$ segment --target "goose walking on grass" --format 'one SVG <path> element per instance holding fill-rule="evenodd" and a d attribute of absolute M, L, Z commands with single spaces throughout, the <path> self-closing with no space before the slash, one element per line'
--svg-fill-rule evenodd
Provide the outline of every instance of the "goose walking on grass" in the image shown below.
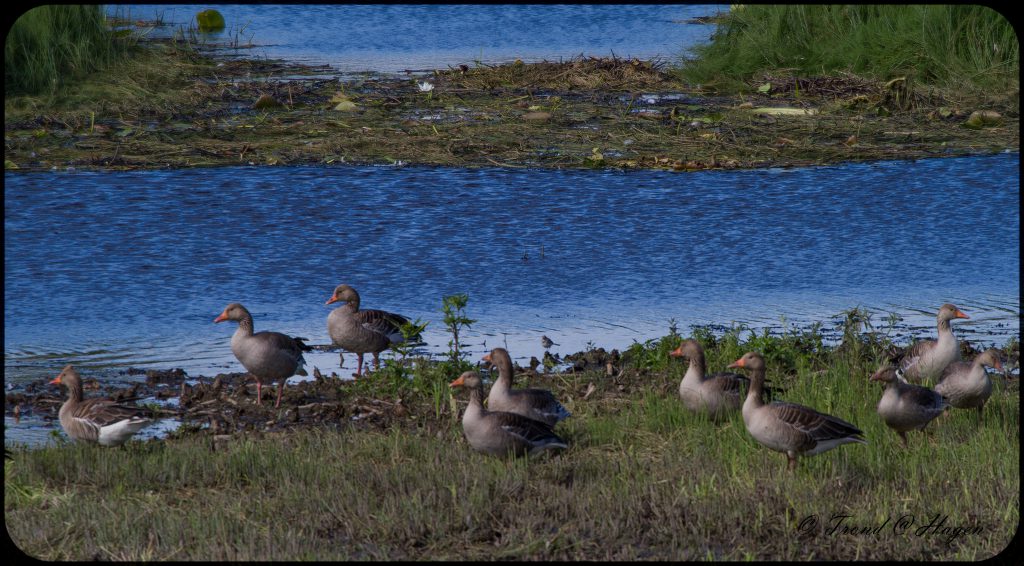
<path fill-rule="evenodd" d="M 746 428 L 757 441 L 769 448 L 787 454 L 790 471 L 796 468 L 798 455 L 808 456 L 818 454 L 847 443 L 867 443 L 861 430 L 846 421 L 799 404 L 780 402 L 764 403 L 762 396 L 765 373 L 764 357 L 755 352 L 749 352 L 728 366 L 730 368 L 744 368 L 751 372 L 751 385 L 742 408 L 742 415 Z"/>
<path fill-rule="evenodd" d="M 960 318 L 969 319 L 968 315 L 959 310 L 955 305 L 947 303 L 942 305 L 937 315 L 938 339 L 918 341 L 906 349 L 897 360 L 904 379 L 913 383 L 919 383 L 933 380 L 939 377 L 949 364 L 960 359 L 959 346 L 956 338 L 951 329 L 950 321 Z"/>
<path fill-rule="evenodd" d="M 379 353 L 391 346 L 405 341 L 400 328 L 409 322 L 407 318 L 401 315 L 376 309 L 360 310 L 360 297 L 357 291 L 349 285 L 341 284 L 336 287 L 332 295 L 325 304 L 340 302 L 345 304 L 332 310 L 327 319 L 328 332 L 334 344 L 350 352 L 357 354 L 358 363 L 356 375 L 363 375 L 363 357 L 365 353 L 373 353 L 374 370 L 379 369 Z M 345 363 L 343 353 L 339 353 L 341 366 Z"/>
<path fill-rule="evenodd" d="M 556 435 L 551 428 L 543 422 L 514 413 L 488 410 L 483 407 L 483 383 L 478 373 L 469 370 L 450 383 L 450 387 L 466 387 L 469 391 L 469 403 L 462 417 L 463 430 L 467 441 L 474 450 L 487 454 L 500 457 L 515 456 L 532 456 L 548 450 L 568 448 L 566 442 Z"/>
<path fill-rule="evenodd" d="M 977 356 L 972 363 L 960 361 L 954 362 L 945 368 L 940 381 L 935 387 L 935 391 L 945 397 L 952 407 L 963 409 L 977 408 L 979 423 L 982 419 L 983 409 L 992 392 L 992 385 L 991 380 L 984 369 L 989 366 L 1002 372 L 1002 366 L 999 355 L 999 351 L 995 349 L 988 349 Z"/>
<path fill-rule="evenodd" d="M 908 445 L 906 432 L 913 430 L 922 430 L 949 406 L 939 393 L 928 388 L 908 383 L 898 378 L 895 366 L 886 363 L 868 379 L 882 383 L 886 386 L 877 407 L 877 411 L 883 421 L 899 435 L 904 445 Z"/>
<path fill-rule="evenodd" d="M 213 322 L 218 323 L 225 321 L 237 321 L 238 327 L 231 339 L 231 348 L 233 353 L 247 371 L 255 377 L 257 382 L 257 404 L 262 404 L 262 384 L 264 380 L 272 382 L 280 381 L 275 408 L 279 407 L 285 383 L 288 378 L 294 375 L 304 376 L 308 375 L 304 368 L 305 362 L 302 351 L 309 351 L 313 349 L 302 342 L 305 338 L 292 337 L 278 332 L 263 331 L 254 333 L 253 319 L 249 311 L 239 303 L 230 303 Z"/>
<path fill-rule="evenodd" d="M 140 430 L 153 422 L 140 408 L 118 403 L 108 398 L 95 398 L 84 400 L 82 382 L 79 375 L 72 365 L 67 365 L 60 374 L 48 383 L 62 385 L 68 389 L 68 398 L 59 411 L 59 419 L 62 427 L 67 435 L 77 441 L 93 442 L 105 446 L 118 446 L 123 444 Z"/>
<path fill-rule="evenodd" d="M 491 387 L 488 397 L 488 406 L 491 410 L 515 413 L 533 419 L 541 421 L 551 427 L 572 415 L 555 397 L 550 391 L 536 388 L 522 389 L 512 389 L 513 374 L 514 372 L 511 358 L 506 349 L 498 347 L 482 358 L 484 362 L 489 362 L 497 368 L 499 375 Z"/>

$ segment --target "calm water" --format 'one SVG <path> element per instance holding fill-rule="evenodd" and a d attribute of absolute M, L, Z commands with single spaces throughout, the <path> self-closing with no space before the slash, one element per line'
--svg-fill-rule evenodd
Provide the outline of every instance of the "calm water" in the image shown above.
<path fill-rule="evenodd" d="M 707 41 L 715 26 L 684 23 L 694 17 L 711 15 L 729 8 L 725 5 L 221 5 L 213 6 L 225 16 L 226 30 L 206 37 L 217 43 L 253 43 L 258 47 L 239 51 L 245 55 L 279 58 L 316 64 L 328 64 L 342 72 L 428 70 L 463 64 L 508 62 L 517 58 L 527 61 L 568 59 L 580 55 L 676 59 L 690 46 Z M 198 5 L 114 6 L 107 12 L 131 15 L 133 19 L 160 17 L 174 29 L 194 23 L 195 14 L 211 6 Z"/>
<path fill-rule="evenodd" d="M 470 295 L 469 315 L 480 320 L 466 336 L 473 356 L 505 343 L 517 359 L 542 354 L 540 335 L 548 334 L 563 354 L 594 344 L 617 348 L 666 334 L 671 317 L 684 332 L 693 324 L 742 322 L 761 327 L 822 321 L 853 306 L 899 313 L 926 335 L 934 334 L 934 311 L 945 301 L 955 302 L 973 317 L 956 325 L 960 336 L 1000 344 L 1019 333 L 1019 154 L 999 156 L 874 163 L 791 170 L 689 173 L 363 167 L 276 167 L 104 173 L 5 174 L 5 368 L 8 384 L 54 374 L 66 362 L 87 368 L 182 367 L 192 375 L 241 369 L 228 348 L 233 326 L 211 322 L 227 303 L 239 300 L 253 311 L 257 327 L 307 336 L 315 344 L 327 344 L 325 301 L 337 283 L 350 283 L 361 292 L 365 308 L 382 308 L 431 321 L 426 337 L 431 353 L 447 350 L 440 309 L 442 295 L 464 292 Z M 314 352 L 307 359 L 322 369 L 337 369 L 337 354 Z"/>

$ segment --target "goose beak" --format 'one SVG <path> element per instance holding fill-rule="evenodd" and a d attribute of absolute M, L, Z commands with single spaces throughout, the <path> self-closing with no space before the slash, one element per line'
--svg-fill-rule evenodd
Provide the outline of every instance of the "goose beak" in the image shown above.
<path fill-rule="evenodd" d="M 731 368 L 744 368 L 745 366 L 745 362 L 743 358 L 740 358 L 726 367 Z"/>
<path fill-rule="evenodd" d="M 485 354 L 481 359 L 486 362 L 491 362 L 491 354 L 489 353 L 487 354 Z"/>
<path fill-rule="evenodd" d="M 49 384 L 60 384 L 62 383 L 60 374 L 58 376 L 49 382 Z"/>
<path fill-rule="evenodd" d="M 880 381 L 881 379 L 881 372 L 876 372 L 869 377 L 869 381 Z"/>
<path fill-rule="evenodd" d="M 681 346 L 678 347 L 678 348 L 670 352 L 669 355 L 672 357 L 680 357 L 683 355 Z"/>
<path fill-rule="evenodd" d="M 463 376 L 460 375 L 460 376 L 449 384 L 450 387 L 460 387 L 464 385 L 464 380 Z"/>
<path fill-rule="evenodd" d="M 214 319 L 214 323 L 219 323 L 224 321 L 227 320 L 227 314 L 226 312 L 222 312 L 221 314 Z"/>
<path fill-rule="evenodd" d="M 957 310 L 954 317 L 958 318 L 969 319 L 970 317 L 966 314 L 959 310 Z"/>
<path fill-rule="evenodd" d="M 331 304 L 338 301 L 338 299 L 334 296 L 333 296 L 328 300 L 326 301 L 325 305 Z"/>

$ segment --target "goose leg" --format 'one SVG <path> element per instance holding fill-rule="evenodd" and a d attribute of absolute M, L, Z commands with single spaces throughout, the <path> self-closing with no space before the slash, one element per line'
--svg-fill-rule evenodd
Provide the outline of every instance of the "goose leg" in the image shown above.
<path fill-rule="evenodd" d="M 261 383 L 259 379 L 257 379 L 257 405 L 261 405 L 261 398 L 262 400 L 261 391 Z"/>
<path fill-rule="evenodd" d="M 797 458 L 793 455 L 787 453 L 788 463 L 788 471 L 794 471 L 797 466 Z"/>
<path fill-rule="evenodd" d="M 344 357 L 343 353 L 339 352 L 339 360 L 340 358 L 339 364 L 339 368 L 343 368 L 344 366 Z"/>
<path fill-rule="evenodd" d="M 363 359 L 363 353 L 360 353 L 356 356 L 358 356 L 358 365 L 356 375 L 361 377 L 362 373 Z"/>
<path fill-rule="evenodd" d="M 908 440 L 905 432 L 899 431 L 897 431 L 903 443 L 904 447 L 908 447 Z"/>
<path fill-rule="evenodd" d="M 279 383 L 277 396 L 277 400 L 275 404 L 275 408 L 279 407 L 282 396 L 283 391 L 285 384 L 287 378 Z"/>
<path fill-rule="evenodd" d="M 375 371 L 379 370 L 379 355 L 378 351 L 373 353 L 374 361 L 374 369 Z"/>

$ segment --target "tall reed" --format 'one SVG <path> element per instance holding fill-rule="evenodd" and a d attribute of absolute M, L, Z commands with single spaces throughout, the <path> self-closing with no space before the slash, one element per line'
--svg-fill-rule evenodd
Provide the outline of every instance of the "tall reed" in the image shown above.
<path fill-rule="evenodd" d="M 970 5 L 747 5 L 730 10 L 710 42 L 694 49 L 696 58 L 685 62 L 681 70 L 686 79 L 695 82 L 718 82 L 735 84 L 761 72 L 785 69 L 808 75 L 820 75 L 840 71 L 881 79 L 907 74 L 922 84 L 973 91 L 991 89 L 1005 91 L 1019 88 L 1019 43 L 1012 25 L 1002 14 L 984 6 Z"/>
<path fill-rule="evenodd" d="M 127 32 L 113 32 L 108 29 L 102 5 L 45 5 L 28 10 L 15 21 L 5 40 L 5 93 L 19 93 L 36 94 L 55 91 L 70 78 L 77 77 L 100 68 L 122 56 L 129 45 L 131 34 Z"/>

